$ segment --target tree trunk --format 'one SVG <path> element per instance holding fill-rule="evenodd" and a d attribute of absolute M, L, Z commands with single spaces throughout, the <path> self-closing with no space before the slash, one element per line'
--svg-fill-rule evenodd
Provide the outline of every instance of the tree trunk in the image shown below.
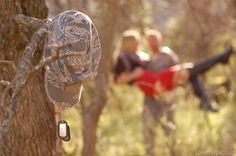
<path fill-rule="evenodd" d="M 112 50 L 113 42 L 115 34 L 116 26 L 118 18 L 118 6 L 119 0 L 111 2 L 106 2 L 105 7 L 108 7 L 104 10 L 105 14 L 103 11 L 103 22 L 100 27 L 99 25 L 98 28 L 98 32 L 100 33 L 100 37 L 102 46 L 102 57 L 99 69 L 99 73 L 96 82 L 94 90 L 94 95 L 91 104 L 83 109 L 82 112 L 83 136 L 83 144 L 84 142 L 82 154 L 84 156 L 95 156 L 96 154 L 96 134 L 99 118 L 105 105 L 107 100 L 107 96 L 109 88 L 109 74 L 111 69 L 112 63 Z M 99 28 L 103 28 L 104 29 L 99 29 Z"/>
<path fill-rule="evenodd" d="M 55 115 L 54 106 L 48 102 L 45 92 L 44 85 L 43 70 L 33 76 L 24 89 L 22 95 L 19 107 L 5 141 L 3 152 L 5 156 L 44 156 L 58 155 L 56 152 L 56 132 Z M 23 51 L 26 45 L 33 33 L 33 31 L 15 23 L 14 18 L 17 14 L 21 13 L 30 16 L 42 19 L 47 17 L 48 10 L 45 4 L 45 0 L 4 0 L 0 2 L 0 21 L 1 25 L 0 32 L 0 60 L 8 60 L 12 61 L 17 65 L 19 62 Z M 14 77 L 15 72 L 11 66 L 0 64 L 0 80 L 6 80 L 11 81 Z M 9 95 L 8 99 L 3 106 L 0 107 L 0 120 L 2 120 L 9 103 Z M 37 50 L 33 60 L 36 64 L 40 59 L 42 55 L 42 47 L 41 50 Z M 0 94 L 2 91 L 4 87 L 0 86 Z"/>

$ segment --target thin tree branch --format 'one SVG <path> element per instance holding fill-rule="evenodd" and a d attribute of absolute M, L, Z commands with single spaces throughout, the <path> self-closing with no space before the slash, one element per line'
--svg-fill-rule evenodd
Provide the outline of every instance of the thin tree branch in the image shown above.
<path fill-rule="evenodd" d="M 42 20 L 35 18 L 26 16 L 22 14 L 18 14 L 15 18 L 15 19 L 17 23 L 25 25 L 29 27 L 38 29 L 48 21 L 47 19 L 43 20 Z"/>
<path fill-rule="evenodd" d="M 44 38 L 48 33 L 47 28 L 47 24 L 45 24 L 37 31 L 36 31 L 24 51 L 23 54 L 20 65 L 19 64 L 19 69 L 17 71 L 17 77 L 20 77 L 18 76 L 24 74 L 24 72 L 30 69 L 31 65 L 31 59 L 34 53 L 37 48 L 40 41 L 44 39 Z"/>
<path fill-rule="evenodd" d="M 15 78 L 17 79 L 14 80 L 20 80 L 18 79 L 25 78 L 23 79 L 27 80 L 31 77 L 32 77 L 33 74 L 37 72 L 41 69 L 47 65 L 48 65 L 56 61 L 67 57 L 76 56 L 83 55 L 80 53 L 72 53 L 60 55 L 60 53 L 59 53 L 62 48 L 63 47 L 67 47 L 69 45 L 58 47 L 57 48 L 55 55 L 54 55 L 51 57 L 49 57 L 40 62 L 40 63 L 30 70 L 25 72 L 25 73 L 20 76 Z M 23 75 L 23 77 L 21 76 Z"/>

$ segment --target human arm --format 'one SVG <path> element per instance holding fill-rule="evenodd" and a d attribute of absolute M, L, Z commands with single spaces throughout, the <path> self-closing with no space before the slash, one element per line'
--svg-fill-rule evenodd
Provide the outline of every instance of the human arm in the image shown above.
<path fill-rule="evenodd" d="M 143 74 L 143 69 L 138 67 L 138 68 L 135 69 L 131 72 L 124 72 L 120 74 L 120 75 L 116 77 L 115 82 L 118 84 L 124 84 L 129 83 L 133 81 Z"/>

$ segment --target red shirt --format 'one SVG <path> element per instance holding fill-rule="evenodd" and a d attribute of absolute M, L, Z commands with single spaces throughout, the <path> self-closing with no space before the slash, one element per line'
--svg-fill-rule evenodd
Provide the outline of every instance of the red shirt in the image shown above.
<path fill-rule="evenodd" d="M 174 72 L 172 68 L 170 67 L 169 69 L 158 72 L 156 72 L 146 69 L 146 62 L 141 61 L 137 54 L 133 52 L 123 52 L 119 54 L 118 61 L 114 69 L 114 73 L 115 79 L 123 72 L 131 72 L 137 67 L 141 67 L 145 70 L 142 76 L 141 76 L 134 81 L 130 82 L 129 84 L 136 84 L 145 94 L 150 96 L 154 96 L 158 94 L 154 89 L 154 84 L 158 81 L 159 81 L 164 91 L 168 91 L 173 89 L 174 87 L 173 80 Z"/>
<path fill-rule="evenodd" d="M 145 70 L 142 76 L 141 76 L 135 80 L 134 84 L 138 85 L 139 88 L 146 94 L 150 96 L 154 96 L 159 94 L 154 90 L 154 84 L 159 81 L 163 90 L 164 91 L 168 91 L 172 90 L 175 86 L 173 82 L 174 75 L 174 71 L 173 68 L 170 67 L 169 69 L 161 71 L 162 72 L 154 72 L 149 70 Z"/>

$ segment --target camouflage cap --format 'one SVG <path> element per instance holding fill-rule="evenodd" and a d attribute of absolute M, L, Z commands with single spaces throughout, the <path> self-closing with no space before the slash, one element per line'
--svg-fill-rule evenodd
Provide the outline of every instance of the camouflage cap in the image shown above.
<path fill-rule="evenodd" d="M 99 39 L 98 34 L 94 25 L 90 18 L 86 15 L 82 13 L 77 11 L 71 10 L 59 14 L 52 19 L 49 23 L 48 28 L 49 34 L 46 40 L 44 54 L 44 59 L 53 56 L 57 52 L 57 47 L 61 47 L 60 52 L 60 56 L 70 54 L 69 56 L 60 58 L 60 59 L 52 63 L 46 67 L 45 82 L 45 86 L 47 95 L 50 101 L 58 105 L 68 106 L 72 106 L 76 104 L 80 101 L 81 92 L 82 88 L 82 83 L 87 80 L 93 79 L 96 77 L 101 56 L 101 47 Z"/>

